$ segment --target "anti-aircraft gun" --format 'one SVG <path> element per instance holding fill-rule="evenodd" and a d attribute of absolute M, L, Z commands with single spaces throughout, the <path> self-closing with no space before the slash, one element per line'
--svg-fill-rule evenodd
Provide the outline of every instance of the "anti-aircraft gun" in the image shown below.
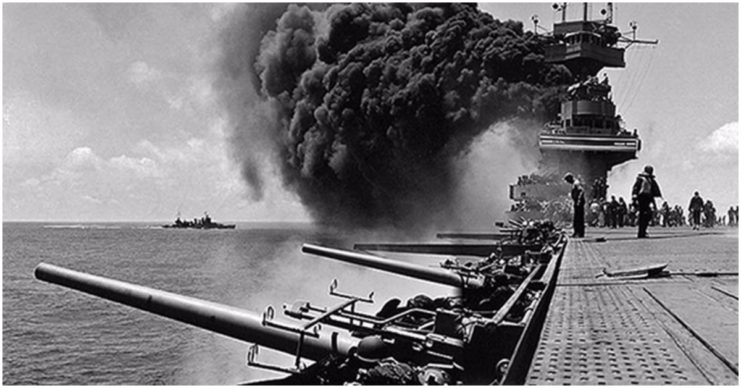
<path fill-rule="evenodd" d="M 306 333 L 296 333 L 265 324 L 266 319 L 271 318 L 233 307 L 120 281 L 76 271 L 41 262 L 35 269 L 35 275 L 37 279 L 66 287 L 195 326 L 242 341 L 256 343 L 284 352 L 291 353 L 295 352 L 298 345 L 302 345 L 301 356 L 311 360 L 321 359 L 329 354 L 348 356 L 357 345 L 357 341 L 343 333 L 311 331 Z"/>
<path fill-rule="evenodd" d="M 552 292 L 565 242 L 561 232 L 555 229 L 551 223 L 531 222 L 512 229 L 510 238 L 491 245 L 488 256 L 478 261 L 445 260 L 436 268 L 389 259 L 364 252 L 352 251 L 307 244 L 302 247 L 303 252 L 430 282 L 457 287 L 460 291 L 459 295 L 433 299 L 419 296 L 407 302 L 407 306 L 399 306 L 400 301 L 393 299 L 385 304 L 378 315 L 397 315 L 409 311 L 426 310 L 430 317 L 427 324 L 418 328 L 430 327 L 434 334 L 447 336 L 462 343 L 463 352 L 454 354 L 453 365 L 461 371 L 459 379 L 443 380 L 447 383 L 483 384 L 498 383 L 518 384 L 523 382 L 533 348 Z M 471 254 L 470 246 L 465 244 L 436 245 L 414 244 L 356 244 L 355 248 L 411 253 L 421 253 Z M 501 248 L 504 246 L 518 246 L 519 253 Z M 383 333 L 376 333 L 392 344 L 394 339 L 386 339 Z M 434 343 L 434 338 L 425 343 Z M 476 251 L 484 248 L 477 246 Z"/>
<path fill-rule="evenodd" d="M 386 384 L 457 384 L 522 383 L 535 342 L 532 333 L 538 333 L 552 290 L 564 244 L 561 234 L 541 225 L 538 251 L 524 251 L 517 255 L 503 255 L 501 249 L 475 263 L 460 263 L 456 260 L 446 260 L 438 269 L 391 260 L 361 252 L 304 244 L 303 252 L 340 260 L 454 287 L 461 291 L 457 294 L 434 299 L 418 295 L 404 305 L 397 299 L 390 300 L 375 314 L 362 313 L 358 308 L 359 303 L 373 303 L 373 295 L 359 296 L 340 293 L 336 279 L 330 285 L 330 294 L 343 300 L 338 305 L 330 307 L 318 306 L 303 301 L 283 306 L 284 314 L 300 323 L 276 319 L 274 307 L 268 307 L 262 315 L 237 308 L 41 263 L 34 272 L 38 279 L 70 288 L 166 317 L 253 344 L 247 352 L 247 365 L 288 373 L 288 377 L 268 382 L 283 384 L 338 384 L 355 383 L 379 385 Z M 296 356 L 291 366 L 270 365 L 259 361 L 259 345 Z M 514 234 L 521 242 L 525 228 Z"/>
<path fill-rule="evenodd" d="M 248 350 L 247 361 L 250 366 L 288 373 L 289 377 L 270 383 L 291 384 L 341 384 L 349 382 L 372 384 L 418 384 L 422 382 L 451 382 L 449 375 L 461 374 L 454 361 L 464 352 L 463 342 L 446 332 L 444 328 L 452 328 L 452 317 L 422 309 L 411 309 L 386 317 L 364 314 L 356 311 L 356 304 L 372 302 L 372 296 L 358 297 L 338 292 L 336 279 L 330 286 L 330 293 L 345 300 L 338 305 L 330 308 L 317 307 L 307 302 L 298 302 L 290 306 L 283 306 L 286 316 L 309 321 L 299 326 L 275 318 L 275 309 L 269 306 L 262 315 L 228 306 L 42 263 L 37 266 L 35 273 L 37 279 L 60 285 L 195 326 L 253 344 Z M 266 364 L 258 361 L 259 345 L 293 355 L 296 363 L 286 367 Z M 304 361 L 315 361 L 313 365 L 306 367 Z M 329 329 L 322 326 L 334 326 Z"/>

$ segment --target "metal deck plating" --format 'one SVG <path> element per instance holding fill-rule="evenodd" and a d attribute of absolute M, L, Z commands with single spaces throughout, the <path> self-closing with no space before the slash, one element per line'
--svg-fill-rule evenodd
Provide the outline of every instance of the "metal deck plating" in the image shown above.
<path fill-rule="evenodd" d="M 666 384 L 713 384 L 738 385 L 738 230 L 699 233 L 684 229 L 653 228 L 652 239 L 634 239 L 634 229 L 607 232 L 591 230 L 592 234 L 604 234 L 607 242 L 599 242 L 594 239 L 572 240 L 567 245 L 553 298 L 527 377 L 527 384 L 591 385 Z M 604 269 L 615 270 L 642 266 L 667 262 L 671 276 L 645 279 L 624 279 L 596 276 Z"/>

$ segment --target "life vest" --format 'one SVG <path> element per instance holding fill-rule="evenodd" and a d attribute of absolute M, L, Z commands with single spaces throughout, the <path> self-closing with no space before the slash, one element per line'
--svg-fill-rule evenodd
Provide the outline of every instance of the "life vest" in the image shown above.
<path fill-rule="evenodd" d="M 641 183 L 640 188 L 638 194 L 641 195 L 652 195 L 653 193 L 651 181 L 648 177 L 644 176 L 641 176 Z"/>

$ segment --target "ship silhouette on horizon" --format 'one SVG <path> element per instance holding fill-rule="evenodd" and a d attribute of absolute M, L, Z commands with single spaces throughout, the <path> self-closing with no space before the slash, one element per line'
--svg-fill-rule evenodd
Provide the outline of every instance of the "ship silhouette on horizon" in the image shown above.
<path fill-rule="evenodd" d="M 181 220 L 179 212 L 174 223 L 161 226 L 164 228 L 187 229 L 235 229 L 237 225 L 233 224 L 224 224 L 213 222 L 211 218 L 206 211 L 204 212 L 204 216 L 199 219 L 195 217 L 192 221 L 186 220 Z"/>

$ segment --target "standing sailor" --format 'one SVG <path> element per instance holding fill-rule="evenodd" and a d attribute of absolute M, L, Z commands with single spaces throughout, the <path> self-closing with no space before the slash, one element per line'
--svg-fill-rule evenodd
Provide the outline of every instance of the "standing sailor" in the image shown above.
<path fill-rule="evenodd" d="M 579 181 L 575 179 L 571 173 L 567 173 L 564 177 L 564 180 L 568 183 L 572 185 L 571 193 L 571 197 L 573 201 L 574 208 L 573 225 L 574 232 L 572 237 L 584 237 L 585 232 L 584 215 L 585 199 L 584 190 Z"/>
<path fill-rule="evenodd" d="M 704 207 L 704 201 L 700 196 L 698 191 L 696 191 L 689 204 L 689 210 L 692 218 L 693 226 L 693 230 L 700 229 L 700 225 L 701 215 L 703 211 Z"/>
<path fill-rule="evenodd" d="M 655 201 L 655 197 L 662 197 L 659 186 L 653 175 L 653 166 L 646 165 L 643 172 L 638 174 L 637 179 L 633 187 L 632 194 L 633 201 L 638 203 L 638 238 L 648 238 L 646 230 L 652 217 L 651 204 L 656 208 Z"/>

